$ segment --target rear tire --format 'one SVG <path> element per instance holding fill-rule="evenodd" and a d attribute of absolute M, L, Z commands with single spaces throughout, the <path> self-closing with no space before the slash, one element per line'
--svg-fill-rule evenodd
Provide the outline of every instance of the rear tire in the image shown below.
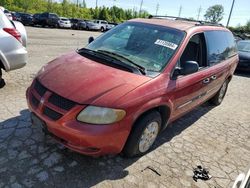
<path fill-rule="evenodd" d="M 101 32 L 104 32 L 104 28 L 102 26 L 101 28 Z"/>
<path fill-rule="evenodd" d="M 226 94 L 228 86 L 229 81 L 227 79 L 223 84 L 220 89 L 213 98 L 212 97 L 209 101 L 210 104 L 217 106 L 221 104 Z"/>
<path fill-rule="evenodd" d="M 156 111 L 152 111 L 142 116 L 133 126 L 130 134 L 125 145 L 122 153 L 127 157 L 132 157 L 139 156 L 143 155 L 149 151 L 151 147 L 154 143 L 161 129 L 161 122 L 162 122 L 160 113 Z"/>

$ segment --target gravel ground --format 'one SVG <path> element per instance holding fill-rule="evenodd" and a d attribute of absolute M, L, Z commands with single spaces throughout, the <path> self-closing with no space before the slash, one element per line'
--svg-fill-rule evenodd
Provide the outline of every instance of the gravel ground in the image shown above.
<path fill-rule="evenodd" d="M 85 45 L 90 35 L 96 37 L 101 33 L 95 32 L 34 28 L 27 27 L 29 38 L 28 46 L 29 58 L 29 63 L 22 69 L 3 74 L 7 84 L 0 92 L 0 187 L 88 187 L 92 186 L 103 187 L 166 187 L 170 188 L 195 187 L 205 188 L 210 187 L 231 187 L 238 174 L 247 171 L 250 167 L 250 82 L 250 74 L 241 74 L 235 75 L 231 82 L 225 99 L 221 106 L 214 108 L 205 104 L 175 122 L 161 134 L 152 151 L 143 157 L 132 159 L 125 159 L 119 156 L 107 156 L 96 158 L 87 157 L 68 150 L 62 147 L 49 137 L 44 136 L 40 129 L 31 125 L 25 97 L 25 91 L 42 65 L 64 53 Z M 212 180 L 193 182 L 193 168 L 199 165 L 209 168 Z"/>

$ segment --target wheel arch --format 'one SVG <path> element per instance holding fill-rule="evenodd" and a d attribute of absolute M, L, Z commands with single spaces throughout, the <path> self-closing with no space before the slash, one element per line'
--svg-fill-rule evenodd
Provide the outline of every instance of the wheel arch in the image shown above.
<path fill-rule="evenodd" d="M 167 125 L 167 123 L 170 117 L 171 113 L 171 108 L 170 110 L 169 106 L 165 105 L 158 105 L 160 106 L 153 107 L 148 109 L 140 114 L 135 120 L 132 126 L 133 129 L 133 127 L 142 117 L 147 115 L 148 114 L 153 111 L 156 111 L 160 113 L 162 121 L 161 128 L 161 130 L 165 129 Z"/>

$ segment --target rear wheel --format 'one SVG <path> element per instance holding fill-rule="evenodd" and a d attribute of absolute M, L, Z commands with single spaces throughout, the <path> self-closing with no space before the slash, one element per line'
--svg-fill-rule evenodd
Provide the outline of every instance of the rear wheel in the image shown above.
<path fill-rule="evenodd" d="M 217 106 L 221 104 L 224 98 L 227 91 L 228 85 L 228 80 L 226 80 L 223 84 L 219 91 L 218 91 L 214 97 L 209 100 L 210 103 L 216 106 Z"/>
<path fill-rule="evenodd" d="M 143 116 L 137 121 L 133 127 L 129 136 L 126 144 L 123 150 L 123 154 L 128 157 L 140 156 L 148 152 L 155 141 L 161 128 L 161 115 L 156 111 L 152 111 Z"/>
<path fill-rule="evenodd" d="M 86 30 L 89 31 L 89 27 L 87 25 Z"/>
<path fill-rule="evenodd" d="M 102 26 L 101 28 L 101 32 L 104 32 L 104 28 Z"/>

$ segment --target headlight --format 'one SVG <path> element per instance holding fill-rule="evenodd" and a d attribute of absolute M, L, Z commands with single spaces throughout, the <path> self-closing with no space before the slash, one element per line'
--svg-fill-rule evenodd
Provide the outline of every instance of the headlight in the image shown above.
<path fill-rule="evenodd" d="M 117 122 L 123 119 L 126 114 L 125 110 L 107 108 L 103 107 L 89 106 L 87 107 L 81 111 L 77 117 L 77 120 L 83 122 L 93 124 L 109 124 Z"/>

